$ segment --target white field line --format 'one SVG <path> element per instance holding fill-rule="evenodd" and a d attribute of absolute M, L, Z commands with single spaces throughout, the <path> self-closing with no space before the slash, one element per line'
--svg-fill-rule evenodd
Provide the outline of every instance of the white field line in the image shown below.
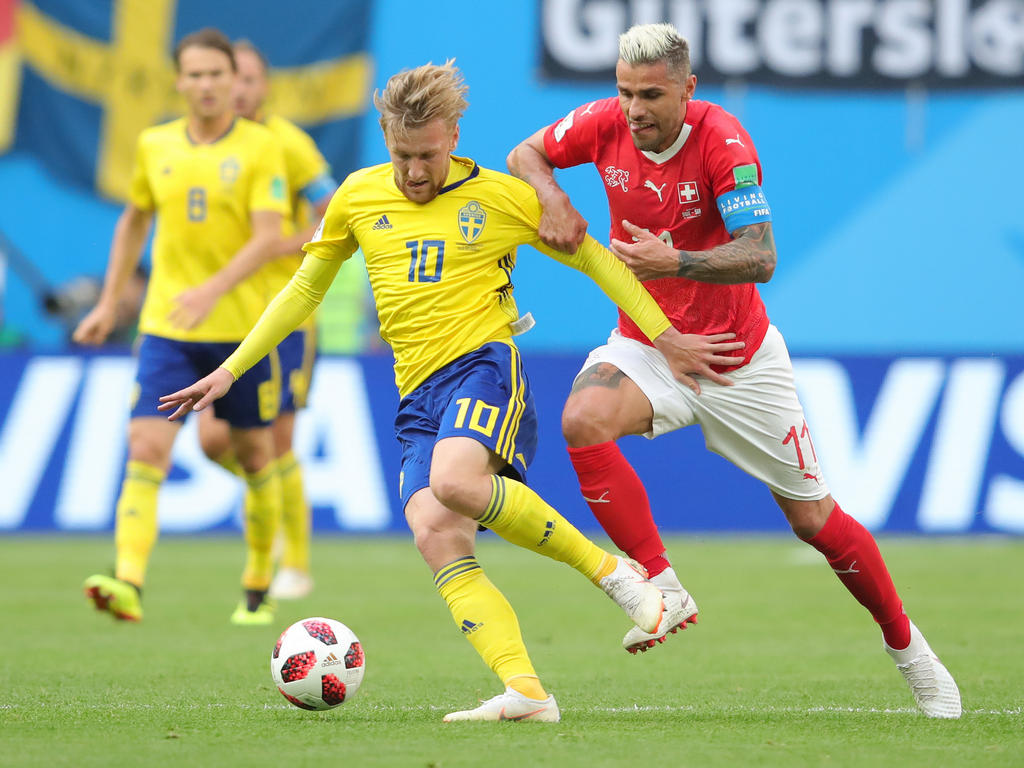
<path fill-rule="evenodd" d="M 808 708 L 764 706 L 760 707 L 721 707 L 717 711 L 724 716 L 735 714 L 810 714 L 833 713 L 870 714 L 918 714 L 917 708 L 886 708 L 825 706 Z M 150 710 L 173 711 L 222 710 L 230 709 L 247 710 L 294 710 L 293 706 L 285 703 L 275 704 L 228 704 L 212 702 L 200 704 L 162 705 L 139 703 L 118 702 L 107 705 L 94 704 L 82 707 L 91 710 Z M 622 714 L 715 712 L 715 710 L 692 705 L 672 706 L 668 705 L 652 706 L 635 705 L 631 707 L 561 707 L 562 712 Z M 373 704 L 370 709 L 381 712 L 405 712 L 450 711 L 461 705 L 442 706 L 430 705 L 400 706 Z M 1024 713 L 1024 707 L 1003 709 L 964 709 L 964 715 L 1021 717 Z M 20 710 L 43 709 L 56 705 L 40 704 L 0 704 L 0 710 Z"/>

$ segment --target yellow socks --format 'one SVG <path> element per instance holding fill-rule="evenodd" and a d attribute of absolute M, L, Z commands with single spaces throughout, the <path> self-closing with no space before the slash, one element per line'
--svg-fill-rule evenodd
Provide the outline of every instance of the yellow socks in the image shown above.
<path fill-rule="evenodd" d="M 233 450 L 231 448 L 221 455 L 213 459 L 217 464 L 229 472 L 244 480 L 245 478 L 245 472 L 241 464 L 238 460 Z"/>
<path fill-rule="evenodd" d="M 248 590 L 267 590 L 270 584 L 272 572 L 272 546 L 281 510 L 281 496 L 280 483 L 275 462 L 271 462 L 261 470 L 245 477 L 248 488 L 247 501 L 245 507 L 245 538 L 247 546 L 247 557 L 241 585 Z"/>
<path fill-rule="evenodd" d="M 143 586 L 149 556 L 158 535 L 157 502 L 159 489 L 165 477 L 165 471 L 140 461 L 129 461 L 116 508 L 115 535 L 116 561 L 116 577 L 139 587 Z"/>
<path fill-rule="evenodd" d="M 579 571 L 596 584 L 615 569 L 614 559 L 588 539 L 530 488 L 513 479 L 492 475 L 492 494 L 489 504 L 477 522 L 490 529 L 509 542 L 567 564 Z"/>
<path fill-rule="evenodd" d="M 547 696 L 540 684 L 524 645 L 516 615 L 502 593 L 490 582 L 473 556 L 467 556 L 458 559 L 438 570 L 434 578 L 435 586 L 448 605 L 456 624 L 485 662 L 506 686 L 512 687 L 530 698 L 543 699 Z"/>
<path fill-rule="evenodd" d="M 277 459 L 278 473 L 280 477 L 282 496 L 282 522 L 285 546 L 280 565 L 286 568 L 293 568 L 305 572 L 309 572 L 309 560 L 311 513 L 304 487 L 302 469 L 294 454 L 290 451 Z"/>

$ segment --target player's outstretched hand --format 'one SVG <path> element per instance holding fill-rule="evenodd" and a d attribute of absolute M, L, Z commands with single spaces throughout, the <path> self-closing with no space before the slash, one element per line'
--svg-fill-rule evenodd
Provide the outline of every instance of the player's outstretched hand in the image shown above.
<path fill-rule="evenodd" d="M 543 208 L 538 228 L 538 234 L 542 242 L 554 249 L 569 254 L 575 253 L 583 242 L 588 228 L 587 222 L 569 201 L 568 196 L 562 195 L 549 201 Z"/>
<path fill-rule="evenodd" d="M 72 342 L 83 345 L 94 346 L 102 344 L 107 338 L 115 325 L 116 317 L 116 309 L 112 309 L 103 304 L 98 304 L 79 322 L 72 335 Z"/>
<path fill-rule="evenodd" d="M 729 356 L 724 353 L 740 350 L 745 346 L 745 342 L 735 340 L 735 333 L 726 333 L 710 335 L 682 334 L 672 326 L 652 341 L 654 345 L 665 357 L 676 379 L 699 395 L 701 392 L 699 383 L 689 374 L 698 374 L 724 386 L 731 386 L 733 381 L 713 370 L 711 365 L 728 366 L 740 365 L 744 360 L 743 356 Z"/>
<path fill-rule="evenodd" d="M 613 238 L 610 243 L 612 252 L 642 281 L 677 276 L 678 270 L 678 251 L 672 246 L 654 235 L 650 231 L 643 229 L 624 219 L 622 223 L 624 229 L 631 235 L 634 242 L 629 243 Z"/>
<path fill-rule="evenodd" d="M 171 394 L 160 397 L 160 404 L 157 410 L 164 411 L 175 409 L 168 417 L 168 421 L 174 421 L 184 416 L 189 410 L 200 411 L 227 393 L 235 380 L 233 376 L 228 370 L 218 367 L 215 371 L 186 388 Z"/>

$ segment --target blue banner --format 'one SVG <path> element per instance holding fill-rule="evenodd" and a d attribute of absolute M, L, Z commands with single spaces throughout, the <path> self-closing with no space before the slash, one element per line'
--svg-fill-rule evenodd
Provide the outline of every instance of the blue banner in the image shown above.
<path fill-rule="evenodd" d="M 793 363 L 817 454 L 834 496 L 846 510 L 874 531 L 940 534 L 1024 533 L 1024 357 L 885 357 L 797 358 Z M 127 355 L 12 355 L 0 357 L 0 531 L 110 531 L 125 458 L 125 426 L 135 361 Z M 317 531 L 405 532 L 397 490 L 400 453 L 391 428 L 397 400 L 388 356 L 322 359 L 316 370 L 309 409 L 299 415 L 295 444 L 302 459 Z M 652 441 L 629 437 L 619 443 L 647 486 L 656 518 L 665 531 L 778 532 L 789 530 L 766 488 L 705 449 L 699 428 L 688 428 Z M 167 533 L 238 529 L 242 484 L 201 455 L 192 418 L 176 441 L 173 469 L 159 497 L 161 529 Z M 528 480 L 537 491 L 582 529 L 595 530 L 595 523 L 581 499 L 559 430 L 561 406 L 583 356 L 525 355 L 540 416 L 540 447 Z"/>
<path fill-rule="evenodd" d="M 216 26 L 232 39 L 247 38 L 264 52 L 271 65 L 271 93 L 267 108 L 307 128 L 340 179 L 358 165 L 359 116 L 366 111 L 373 72 L 366 46 L 372 4 L 350 0 L 324 3 L 313 0 L 292 0 L 286 14 L 268 14 L 241 2 L 211 3 L 194 0 L 104 0 L 88 3 L 71 0 L 24 0 L 16 12 L 17 44 L 24 63 L 13 148 L 35 153 L 53 173 L 120 201 L 126 197 L 137 134 L 146 127 L 177 116 L 183 109 L 174 87 L 173 47 L 181 37 L 204 26 Z"/>

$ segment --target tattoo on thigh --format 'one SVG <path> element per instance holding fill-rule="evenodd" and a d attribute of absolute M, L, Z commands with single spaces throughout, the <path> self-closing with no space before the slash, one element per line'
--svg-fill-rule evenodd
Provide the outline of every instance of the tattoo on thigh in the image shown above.
<path fill-rule="evenodd" d="M 616 367 L 607 363 L 599 363 L 582 372 L 577 378 L 573 384 L 571 392 L 574 393 L 585 388 L 597 386 L 612 389 L 617 389 L 626 377 L 624 373 Z"/>

